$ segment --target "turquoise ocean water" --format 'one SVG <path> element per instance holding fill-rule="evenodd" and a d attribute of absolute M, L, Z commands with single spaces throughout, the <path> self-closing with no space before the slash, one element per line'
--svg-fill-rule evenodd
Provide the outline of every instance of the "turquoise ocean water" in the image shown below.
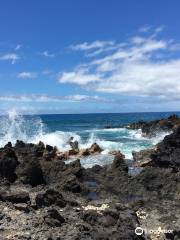
<path fill-rule="evenodd" d="M 89 147 L 92 143 L 97 142 L 103 149 L 102 154 L 84 159 L 81 159 L 83 166 L 91 166 L 95 164 L 100 164 L 102 165 L 112 161 L 112 157 L 107 152 L 114 150 L 119 150 L 123 152 L 128 160 L 133 158 L 131 153 L 133 150 L 138 151 L 145 148 L 151 147 L 162 139 L 167 133 L 160 134 L 156 137 L 151 139 L 143 138 L 140 130 L 129 130 L 123 127 L 130 123 L 142 120 L 148 121 L 167 117 L 173 113 L 124 113 L 114 114 L 110 113 L 104 114 L 65 114 L 43 115 L 20 115 L 15 111 L 11 111 L 5 116 L 0 116 L 0 147 L 4 146 L 9 140 L 14 144 L 17 139 L 27 142 L 31 142 L 36 143 L 40 141 L 57 147 L 61 150 L 69 149 L 68 140 L 72 135 L 79 143 L 81 148 Z M 107 124 L 113 127 L 109 129 L 106 129 Z M 180 113 L 175 113 L 179 115 Z"/>

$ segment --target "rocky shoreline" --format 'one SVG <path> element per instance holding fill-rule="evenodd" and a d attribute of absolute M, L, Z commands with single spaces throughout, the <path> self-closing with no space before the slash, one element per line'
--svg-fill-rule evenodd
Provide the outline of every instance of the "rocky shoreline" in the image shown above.
<path fill-rule="evenodd" d="M 46 146 L 41 142 L 38 144 L 28 144 L 18 140 L 14 147 L 10 142 L 0 150 L 0 239 L 4 240 L 9 239 L 16 240 L 20 239 L 25 240 L 80 240 L 98 240 L 169 239 L 180 239 L 180 135 L 179 118 L 176 116 L 171 117 L 162 124 L 162 120 L 141 125 L 138 125 L 139 128 L 146 129 L 148 124 L 150 130 L 142 130 L 149 136 L 153 136 L 150 132 L 167 129 L 161 126 L 170 126 L 167 122 L 172 122 L 171 127 L 167 128 L 174 132 L 167 136 L 153 150 L 146 150 L 140 153 L 134 153 L 134 162 L 141 165 L 142 170 L 137 176 L 131 176 L 128 172 L 128 167 L 124 158 L 124 155 L 119 152 L 114 153 L 114 160 L 112 164 L 105 166 L 94 165 L 92 168 L 86 169 L 81 166 L 80 159 L 67 164 L 66 160 L 70 153 L 59 153 L 55 147 Z M 96 153 L 102 151 L 95 143 L 90 149 L 86 150 L 73 152 L 78 149 L 72 148 L 72 154 L 78 158 L 83 155 Z M 136 235 L 135 230 L 138 226 L 144 230 L 142 235 Z M 135 129 L 137 125 L 128 126 Z"/>
<path fill-rule="evenodd" d="M 174 114 L 165 119 L 156 120 L 147 122 L 143 121 L 139 121 L 134 123 L 132 123 L 126 126 L 128 129 L 132 129 L 136 130 L 137 129 L 141 129 L 142 133 L 143 136 L 147 137 L 151 137 L 155 136 L 160 133 L 163 132 L 170 132 L 176 129 L 180 126 L 180 120 L 179 116 L 178 116 Z"/>

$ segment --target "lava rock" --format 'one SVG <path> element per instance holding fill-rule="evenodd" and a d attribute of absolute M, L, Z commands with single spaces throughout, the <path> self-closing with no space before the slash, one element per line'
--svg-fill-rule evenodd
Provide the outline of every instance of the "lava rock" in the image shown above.
<path fill-rule="evenodd" d="M 157 145 L 157 149 L 152 155 L 152 159 L 155 166 L 163 167 L 167 167 L 180 168 L 180 127 L 178 127 L 173 133 L 165 137 L 164 140 Z"/>
<path fill-rule="evenodd" d="M 1 191 L 0 194 L 0 200 L 2 201 L 6 201 L 14 203 L 26 203 L 30 201 L 30 198 L 28 192 L 13 192 L 9 191 L 9 192 L 7 191 L 3 192 L 5 191 Z"/>
<path fill-rule="evenodd" d="M 14 182 L 15 181 L 17 177 L 15 173 L 15 170 L 18 165 L 19 164 L 18 159 L 14 150 L 8 147 L 5 147 L 4 149 L 0 151 L 0 176 L 3 178 L 7 178 L 10 182 Z"/>
<path fill-rule="evenodd" d="M 35 186 L 46 183 L 45 182 L 44 179 L 43 174 L 40 163 L 39 163 L 38 159 L 29 157 L 25 157 L 27 158 L 24 158 L 23 162 L 21 162 L 16 170 L 16 174 L 18 178 L 19 181 L 25 184 L 29 184 L 34 187 Z"/>
<path fill-rule="evenodd" d="M 50 209 L 46 211 L 48 212 L 47 213 L 44 217 L 44 220 L 47 225 L 51 227 L 60 227 L 65 221 L 65 220 L 59 213 L 56 209 Z"/>
<path fill-rule="evenodd" d="M 53 204 L 58 206 L 60 207 L 64 207 L 66 206 L 66 202 L 63 197 L 60 193 L 52 189 L 50 189 L 46 190 L 46 191 L 42 193 L 38 193 L 35 200 L 36 201 L 36 205 L 39 207 L 49 206 L 53 205 Z"/>

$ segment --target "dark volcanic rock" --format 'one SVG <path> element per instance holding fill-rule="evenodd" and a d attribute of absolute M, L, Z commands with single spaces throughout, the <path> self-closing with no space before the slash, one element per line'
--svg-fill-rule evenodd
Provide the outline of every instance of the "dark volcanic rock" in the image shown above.
<path fill-rule="evenodd" d="M 6 146 L 4 149 L 0 150 L 0 175 L 1 177 L 6 178 L 11 182 L 15 181 L 16 177 L 15 170 L 19 163 L 17 158 L 16 154 L 13 149 L 10 148 Z"/>
<path fill-rule="evenodd" d="M 112 169 L 115 171 L 119 170 L 118 171 L 128 172 L 128 168 L 127 163 L 126 165 L 124 158 L 125 160 L 125 156 L 121 153 L 119 153 L 115 155 L 114 160 L 112 164 Z"/>
<path fill-rule="evenodd" d="M 133 165 L 137 167 L 141 167 L 150 166 L 152 163 L 151 164 L 152 160 L 152 154 L 155 153 L 155 149 L 145 149 L 138 152 L 134 151 L 133 150 L 132 154 L 134 162 Z"/>
<path fill-rule="evenodd" d="M 179 202 L 180 182 L 179 160 L 180 136 L 179 127 L 174 133 L 164 139 L 152 153 L 148 150 L 134 154 L 136 160 L 152 159 L 151 166 L 145 166 L 139 175 L 133 176 L 128 175 L 128 167 L 124 159 L 124 155 L 120 153 L 116 153 L 112 164 L 105 166 L 97 166 L 87 169 L 83 168 L 79 160 L 67 164 L 57 157 L 57 149 L 50 146 L 45 147 L 43 143 L 35 144 L 26 144 L 18 140 L 14 148 L 9 144 L 0 150 L 0 175 L 2 180 L 0 183 L 0 217 L 1 239 L 32 239 L 36 240 L 53 239 L 73 240 L 77 239 L 86 240 L 118 240 L 149 239 L 149 236 L 137 236 L 134 231 L 137 226 L 143 226 L 148 228 L 160 226 L 163 228 L 173 229 L 173 233 L 161 239 L 172 239 L 178 236 L 180 223 L 180 206 Z M 101 151 L 97 145 L 93 145 L 93 152 Z M 90 198 L 89 193 L 96 194 L 96 198 Z M 12 179 L 10 173 L 16 177 L 13 181 L 9 182 Z M 145 216 L 149 216 L 144 221 L 140 216 Z"/>
<path fill-rule="evenodd" d="M 65 221 L 65 219 L 60 215 L 56 209 L 50 209 L 46 212 L 48 213 L 44 216 L 44 220 L 47 225 L 51 227 L 60 227 Z"/>
<path fill-rule="evenodd" d="M 176 115 L 172 115 L 166 119 L 156 120 L 148 122 L 142 121 L 136 122 L 138 123 L 133 123 L 127 126 L 127 128 L 134 129 L 140 129 L 142 130 L 142 134 L 145 136 L 151 137 L 156 135 L 158 133 L 163 131 L 168 132 L 169 132 L 178 128 L 179 125 L 180 127 L 180 118 Z"/>
<path fill-rule="evenodd" d="M 32 186 L 36 186 L 45 183 L 41 166 L 37 158 L 25 157 L 24 158 L 23 162 L 21 162 L 18 166 L 16 170 L 16 174 L 18 178 L 18 182 L 19 181 L 25 184 L 29 184 Z"/>
<path fill-rule="evenodd" d="M 93 210 L 88 210 L 82 213 L 81 218 L 89 225 L 88 230 L 89 228 L 88 234 L 91 238 L 89 239 L 104 239 L 111 240 L 109 239 L 122 240 L 129 240 L 144 239 L 143 235 L 139 237 L 135 234 L 134 230 L 139 223 L 135 213 L 132 211 L 127 209 L 122 211 L 123 210 L 118 210 L 114 208 L 111 208 L 104 211 L 100 214 Z"/>
<path fill-rule="evenodd" d="M 63 197 L 59 192 L 52 189 L 49 189 L 44 192 L 40 193 L 38 193 L 35 200 L 38 207 L 49 206 L 53 205 L 52 204 L 56 205 L 60 207 L 65 207 L 66 205 L 66 203 Z"/>
<path fill-rule="evenodd" d="M 27 203 L 29 200 L 30 202 L 30 198 L 28 193 L 26 192 L 14 192 L 8 191 L 10 192 L 6 191 L 7 192 L 2 191 L 1 193 L 0 191 L 0 200 L 2 201 L 6 201 L 14 203 Z"/>
<path fill-rule="evenodd" d="M 98 153 L 102 152 L 102 150 L 98 144 L 96 143 L 92 144 L 92 145 L 89 149 L 90 154 Z"/>
<path fill-rule="evenodd" d="M 66 177 L 62 183 L 63 189 L 63 190 L 68 191 L 75 193 L 80 193 L 82 190 L 81 186 L 76 177 L 72 175 L 70 175 Z"/>
<path fill-rule="evenodd" d="M 165 137 L 164 140 L 157 145 L 157 150 L 152 154 L 152 158 L 153 162 L 156 166 L 163 167 L 168 167 L 179 168 L 180 166 L 180 127 L 179 127 L 173 133 Z"/>

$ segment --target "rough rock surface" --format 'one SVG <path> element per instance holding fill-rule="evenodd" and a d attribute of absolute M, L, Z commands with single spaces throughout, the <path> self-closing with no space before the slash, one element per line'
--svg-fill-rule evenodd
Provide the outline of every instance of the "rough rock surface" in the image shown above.
<path fill-rule="evenodd" d="M 165 167 L 167 167 L 180 168 L 180 127 L 178 127 L 173 133 L 165 137 L 164 140 L 157 145 L 157 150 L 153 153 L 152 157 L 153 161 L 156 166 Z"/>
<path fill-rule="evenodd" d="M 4 240 L 10 239 L 15 240 L 57 240 L 61 239 L 66 240 L 99 240 L 168 239 L 178 239 L 180 228 L 180 183 L 179 158 L 179 136 L 180 131 L 178 128 L 174 133 L 167 137 L 160 143 L 155 151 L 152 155 L 152 165 L 144 167 L 140 174 L 134 176 L 128 175 L 128 167 L 123 156 L 120 152 L 115 154 L 114 160 L 112 164 L 103 167 L 97 165 L 88 169 L 83 168 L 79 160 L 67 164 L 58 157 L 58 153 L 56 148 L 50 146 L 46 146 L 42 143 L 36 144 L 26 144 L 20 141 L 13 147 L 10 143 L 0 150 L 0 238 Z M 141 236 L 135 235 L 135 228 L 140 226 L 144 229 L 152 229 L 156 230 L 160 227 L 163 229 L 171 229 L 172 233 L 156 235 L 151 232 L 145 233 Z M 92 151 L 101 151 L 95 144 Z"/>
<path fill-rule="evenodd" d="M 168 119 L 163 119 L 151 121 L 149 122 L 141 121 L 134 123 L 128 125 L 127 128 L 132 129 L 141 129 L 142 131 L 143 136 L 150 137 L 154 136 L 160 132 L 166 131 L 164 132 L 169 132 L 173 130 L 174 130 L 180 126 L 180 118 L 176 115 L 172 115 L 167 118 Z"/>

